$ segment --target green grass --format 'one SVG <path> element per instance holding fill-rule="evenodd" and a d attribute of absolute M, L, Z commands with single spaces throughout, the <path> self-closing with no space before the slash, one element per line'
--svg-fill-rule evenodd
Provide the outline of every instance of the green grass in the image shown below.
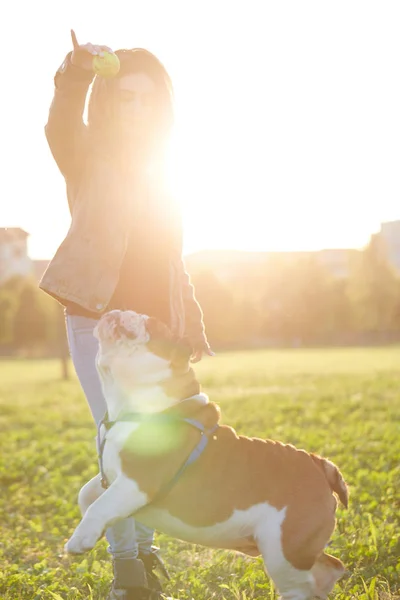
<path fill-rule="evenodd" d="M 206 359 L 195 368 L 204 389 L 222 407 L 223 419 L 245 434 L 282 440 L 324 455 L 337 463 L 350 486 L 351 500 L 349 511 L 338 510 L 338 526 L 329 551 L 344 561 L 350 573 L 336 587 L 330 598 L 341 600 L 400 599 L 400 348 L 378 349 L 260 351 L 228 354 Z M 105 597 L 111 577 L 110 560 L 104 539 L 85 557 L 71 558 L 63 554 L 63 544 L 80 520 L 76 499 L 81 485 L 96 472 L 95 430 L 77 381 L 60 382 L 60 364 L 50 361 L 0 361 L 0 562 L 0 598 L 6 600 L 100 599 Z M 276 597 L 263 571 L 261 560 L 186 544 L 158 534 L 157 539 L 172 576 L 166 590 L 183 600 L 245 600 Z"/>

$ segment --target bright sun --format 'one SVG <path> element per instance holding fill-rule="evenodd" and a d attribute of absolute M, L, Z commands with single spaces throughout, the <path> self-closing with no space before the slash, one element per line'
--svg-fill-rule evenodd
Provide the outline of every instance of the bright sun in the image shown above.
<path fill-rule="evenodd" d="M 312 185 L 319 186 L 318 180 L 322 175 L 311 168 L 309 173 L 298 173 L 295 160 L 289 170 L 284 156 L 276 158 L 267 148 L 261 147 L 257 130 L 259 123 L 259 113 L 247 116 L 246 129 L 236 129 L 234 140 L 226 122 L 215 128 L 211 142 L 200 129 L 176 126 L 171 146 L 169 170 L 171 187 L 181 206 L 184 220 L 185 253 L 205 248 L 247 250 L 254 251 L 311 250 L 336 247 L 360 247 L 367 243 L 369 234 L 374 230 L 366 231 L 365 223 L 360 217 L 359 203 L 349 204 L 341 197 L 331 198 L 328 192 L 322 201 L 316 201 L 310 190 Z M 182 123 L 187 123 L 191 120 L 183 114 Z"/>
<path fill-rule="evenodd" d="M 271 249 L 283 249 L 298 248 L 304 236 L 304 227 L 298 227 L 303 217 L 299 214 L 289 221 L 286 208 L 278 203 L 272 205 L 267 201 L 262 169 L 257 166 L 258 152 L 254 151 L 255 157 L 247 156 L 245 162 L 238 154 L 238 148 L 247 141 L 238 139 L 233 143 L 228 131 L 215 132 L 214 146 L 200 134 L 196 136 L 182 128 L 176 127 L 171 146 L 169 162 L 169 182 L 173 193 L 180 203 L 184 222 L 185 253 L 205 248 L 263 251 L 269 245 Z M 297 207 L 292 207 L 295 215 Z"/>

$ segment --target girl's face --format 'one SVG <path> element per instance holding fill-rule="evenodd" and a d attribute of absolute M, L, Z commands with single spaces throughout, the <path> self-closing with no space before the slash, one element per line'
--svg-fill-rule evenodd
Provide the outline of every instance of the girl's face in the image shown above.
<path fill-rule="evenodd" d="M 138 72 L 121 77 L 119 81 L 119 113 L 120 121 L 125 133 L 134 140 L 141 141 L 147 138 L 151 130 L 151 125 L 154 120 L 156 104 L 156 86 L 153 80 L 146 73 Z"/>

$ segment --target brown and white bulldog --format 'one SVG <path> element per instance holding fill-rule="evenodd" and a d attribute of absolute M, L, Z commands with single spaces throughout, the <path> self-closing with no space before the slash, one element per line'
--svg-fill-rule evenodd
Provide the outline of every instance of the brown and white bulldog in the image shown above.
<path fill-rule="evenodd" d="M 219 424 L 220 409 L 203 394 L 190 366 L 190 350 L 181 342 L 173 340 L 168 329 L 154 319 L 129 311 L 111 311 L 101 318 L 95 332 L 99 342 L 97 364 L 112 426 L 101 431 L 104 440 L 103 469 L 109 484 L 108 490 L 102 487 L 100 474 L 88 482 L 78 496 L 83 518 L 65 547 L 67 552 L 80 553 L 92 548 L 108 527 L 117 520 L 134 514 L 140 522 L 176 538 L 210 547 L 231 549 L 253 556 L 262 555 L 266 569 L 284 600 L 303 600 L 326 597 L 345 570 L 341 561 L 323 552 L 335 528 L 336 493 L 346 507 L 348 502 L 347 486 L 337 467 L 328 460 L 281 442 L 238 436 L 231 427 L 220 425 L 210 436 L 204 449 L 194 462 L 187 466 L 175 482 L 174 477 L 201 439 L 203 433 L 182 419 L 192 418 L 210 431 Z M 161 414 L 178 417 L 164 420 L 153 416 Z M 159 494 L 172 480 L 175 484 L 163 494 Z"/>

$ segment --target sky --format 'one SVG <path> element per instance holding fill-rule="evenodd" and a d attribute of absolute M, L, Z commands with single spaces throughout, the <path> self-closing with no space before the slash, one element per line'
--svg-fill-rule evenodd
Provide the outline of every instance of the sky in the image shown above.
<path fill-rule="evenodd" d="M 30 233 L 29 251 L 32 258 L 51 258 L 68 230 L 70 221 L 64 183 L 52 158 L 43 133 L 52 97 L 54 74 L 71 47 L 70 29 L 74 27 L 79 41 L 108 45 L 115 49 L 125 47 L 144 47 L 158 55 L 172 77 L 176 100 L 175 154 L 172 173 L 175 191 L 182 206 L 185 229 L 185 254 L 202 249 L 279 250 L 313 250 L 323 248 L 362 247 L 383 221 L 400 219 L 400 3 L 396 0 L 273 0 L 112 0 L 69 0 L 65 3 L 42 1 L 14 0 L 2 11 L 1 36 L 3 49 L 1 65 L 0 148 L 3 157 L 0 178 L 0 227 L 21 227 Z"/>

